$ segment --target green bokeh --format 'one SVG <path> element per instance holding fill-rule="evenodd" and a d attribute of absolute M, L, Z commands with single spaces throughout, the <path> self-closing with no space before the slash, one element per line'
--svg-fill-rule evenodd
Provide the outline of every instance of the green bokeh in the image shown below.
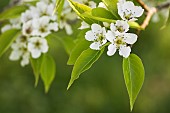
<path fill-rule="evenodd" d="M 57 67 L 57 72 L 56 77 L 54 81 L 48 94 L 45 94 L 43 84 L 40 80 L 38 87 L 34 89 L 34 76 L 32 70 L 30 66 L 26 66 L 26 68 L 21 68 L 19 62 L 11 62 L 8 58 L 10 53 L 8 52 L 0 58 L 0 113 L 130 113 L 129 105 L 129 101 L 127 92 L 123 78 L 122 67 L 122 57 L 119 56 L 118 53 L 113 57 L 109 57 L 105 54 L 103 54 L 99 61 L 95 63 L 91 69 L 81 75 L 81 76 L 73 85 L 68 91 L 66 90 L 70 77 L 72 66 L 67 66 L 66 64 L 68 59 L 67 55 L 62 48 L 58 48 L 54 53 L 56 61 Z M 141 91 L 137 99 L 132 113 L 169 113 L 170 109 L 170 50 L 170 25 L 166 29 L 160 30 L 164 22 L 163 18 L 161 22 L 155 23 L 150 23 L 149 27 L 139 35 L 138 41 L 133 47 L 133 53 L 137 54 L 143 61 L 145 67 L 146 73 L 145 82 Z"/>

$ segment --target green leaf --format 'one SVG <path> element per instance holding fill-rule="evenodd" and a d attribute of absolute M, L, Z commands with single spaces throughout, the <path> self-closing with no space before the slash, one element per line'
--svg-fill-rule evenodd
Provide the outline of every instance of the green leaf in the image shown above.
<path fill-rule="evenodd" d="M 58 33 L 54 33 L 50 34 L 47 38 L 47 40 L 50 40 L 50 38 L 54 38 L 60 42 L 63 46 L 67 53 L 70 55 L 71 52 L 75 45 L 75 44 L 72 38 L 68 36 L 59 36 Z"/>
<path fill-rule="evenodd" d="M 28 9 L 28 6 L 24 5 L 20 5 L 22 6 L 15 6 L 6 10 L 0 14 L 0 21 L 8 19 L 15 18 L 21 15 L 21 13 Z"/>
<path fill-rule="evenodd" d="M 30 59 L 32 68 L 33 68 L 33 70 L 35 78 L 35 88 L 38 84 L 39 78 L 42 64 L 43 60 L 43 56 L 45 55 L 41 55 L 41 57 L 37 59 L 33 59 L 33 58 Z"/>
<path fill-rule="evenodd" d="M 83 40 L 83 39 L 79 42 L 78 42 L 77 46 L 76 44 L 72 51 L 70 55 L 69 59 L 67 63 L 69 65 L 74 65 L 77 59 L 83 51 L 89 48 L 91 42 L 90 42 L 86 40 Z"/>
<path fill-rule="evenodd" d="M 120 18 L 118 14 L 118 11 L 117 6 L 118 0 L 102 0 L 103 2 L 111 13 L 113 14 L 115 18 L 113 19 L 119 19 Z"/>
<path fill-rule="evenodd" d="M 0 35 L 0 58 L 2 56 L 11 45 L 13 42 L 18 36 L 20 34 L 19 30 L 14 29 L 10 29 L 12 30 L 9 30 Z"/>
<path fill-rule="evenodd" d="M 128 23 L 131 29 L 132 28 L 138 29 L 141 30 L 145 30 L 136 22 L 128 22 Z"/>
<path fill-rule="evenodd" d="M 61 15 L 63 8 L 65 0 L 57 0 L 55 9 L 54 10 L 53 15 L 56 11 L 57 12 L 58 20 L 59 23 L 61 16 Z"/>
<path fill-rule="evenodd" d="M 91 13 L 92 11 L 92 16 L 94 16 L 108 19 L 113 19 L 111 20 L 115 19 L 111 12 L 110 12 L 104 8 L 99 7 L 97 8 L 92 9 Z"/>
<path fill-rule="evenodd" d="M 130 100 L 130 108 L 132 112 L 133 106 L 134 104 L 139 92 L 140 92 L 142 86 L 144 81 L 145 71 L 144 72 L 144 67 L 141 60 L 137 55 L 133 54 L 131 54 L 128 58 L 124 58 L 123 61 L 123 70 L 125 82 L 129 96 Z"/>
<path fill-rule="evenodd" d="M 95 21 L 88 18 L 82 16 L 81 14 L 86 13 L 84 12 L 89 12 L 93 9 L 83 4 L 81 4 L 77 2 L 75 2 L 71 0 L 67 0 L 72 8 L 82 20 L 84 20 L 86 23 L 91 24 L 95 22 Z"/>
<path fill-rule="evenodd" d="M 53 81 L 55 77 L 56 69 L 55 61 L 54 60 L 50 55 L 46 54 L 45 53 L 41 67 L 41 70 L 40 74 L 41 72 L 41 77 L 44 83 L 45 87 L 45 92 L 47 93 L 51 85 L 51 84 Z"/>
<path fill-rule="evenodd" d="M 116 22 L 116 20 L 108 19 L 104 18 L 91 15 L 89 12 L 84 12 L 86 13 L 81 14 L 81 16 L 88 18 L 92 20 L 93 20 L 94 23 L 98 23 L 100 21 L 101 22 L 105 22 L 112 23 Z"/>
<path fill-rule="evenodd" d="M 99 51 L 93 50 L 89 48 L 89 49 L 86 50 L 81 53 L 81 54 L 76 61 L 72 71 L 71 78 L 68 86 L 67 89 L 69 89 L 71 85 L 72 85 L 75 80 L 79 78 L 79 75 L 87 70 L 97 61 L 104 51 L 104 47 L 103 49 Z"/>

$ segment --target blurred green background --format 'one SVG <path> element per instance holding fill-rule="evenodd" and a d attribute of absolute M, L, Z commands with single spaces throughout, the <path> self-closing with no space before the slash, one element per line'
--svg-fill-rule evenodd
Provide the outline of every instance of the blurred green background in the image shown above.
<path fill-rule="evenodd" d="M 22 68 L 18 62 L 12 62 L 8 60 L 9 54 L 8 52 L 0 58 L 0 113 L 130 113 L 128 96 L 123 77 L 122 68 L 122 58 L 117 53 L 114 57 L 109 57 L 105 54 L 103 54 L 99 61 L 95 63 L 91 69 L 81 75 L 81 76 L 73 85 L 70 90 L 66 90 L 70 77 L 72 66 L 67 66 L 66 63 L 68 59 L 68 55 L 65 53 L 63 48 L 59 48 L 56 52 L 55 55 L 57 67 L 57 72 L 56 77 L 54 81 L 48 94 L 44 94 L 44 87 L 42 82 L 40 81 L 37 88 L 34 87 L 34 76 L 31 67 Z M 170 41 L 170 26 L 162 30 L 160 29 L 164 22 L 164 18 L 160 22 L 156 23 L 150 23 L 149 27 L 144 31 L 140 35 L 138 41 L 133 48 L 133 52 L 140 56 L 143 61 L 145 68 L 146 74 L 145 78 L 145 82 L 135 104 L 134 109 L 132 113 L 169 113 L 170 109 Z M 1 10 L 5 5 L 5 0 L 1 0 L 0 4 Z"/>

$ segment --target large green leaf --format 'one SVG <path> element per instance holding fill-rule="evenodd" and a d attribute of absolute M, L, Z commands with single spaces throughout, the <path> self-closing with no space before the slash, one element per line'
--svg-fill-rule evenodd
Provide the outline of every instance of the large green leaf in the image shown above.
<path fill-rule="evenodd" d="M 70 87 L 76 79 L 78 79 L 80 74 L 89 69 L 99 58 L 102 54 L 104 50 L 104 47 L 103 49 L 99 51 L 93 50 L 89 48 L 89 49 L 86 50 L 81 53 L 81 54 L 76 61 L 72 71 L 71 78 L 67 89 L 71 88 Z"/>
<path fill-rule="evenodd" d="M 55 77 L 56 69 L 55 61 L 54 60 L 50 55 L 46 54 L 45 53 L 41 67 L 41 71 L 40 74 L 41 72 L 41 77 L 44 83 L 45 87 L 45 92 L 47 93 L 51 85 L 51 84 Z"/>
<path fill-rule="evenodd" d="M 82 40 L 78 42 L 78 43 L 73 49 L 70 55 L 69 59 L 67 63 L 69 65 L 74 65 L 77 59 L 84 50 L 88 49 L 91 42 L 90 42 L 86 40 L 83 40 L 82 38 Z"/>
<path fill-rule="evenodd" d="M 90 14 L 92 13 L 86 12 L 80 15 L 84 16 L 82 17 L 86 17 L 90 19 L 91 19 L 102 22 L 115 23 L 116 21 L 116 20 L 104 18 L 105 17 L 94 16 Z M 131 29 L 132 28 L 142 30 L 144 29 L 136 22 L 128 22 L 128 23 Z"/>
<path fill-rule="evenodd" d="M 13 42 L 18 36 L 20 34 L 19 30 L 14 29 L 10 29 L 12 30 L 9 30 L 0 35 L 0 58 L 10 46 Z"/>
<path fill-rule="evenodd" d="M 28 9 L 28 6 L 24 5 L 20 5 L 22 6 L 15 6 L 6 10 L 0 14 L 0 21 L 8 19 L 15 18 L 21 15 L 21 13 Z"/>
<path fill-rule="evenodd" d="M 118 0 L 102 0 L 103 2 L 111 13 L 113 14 L 115 18 L 113 19 L 119 19 L 120 18 L 118 14 L 118 11 L 117 6 Z"/>
<path fill-rule="evenodd" d="M 41 55 L 41 57 L 37 59 L 33 59 L 33 58 L 30 59 L 32 68 L 33 68 L 33 70 L 35 78 L 35 88 L 38 84 L 39 78 L 42 64 L 43 60 L 43 56 L 45 55 Z"/>
<path fill-rule="evenodd" d="M 75 45 L 75 44 L 72 38 L 68 36 L 59 36 L 61 35 L 57 33 L 54 33 L 50 34 L 47 38 L 48 42 L 50 39 L 51 38 L 55 38 L 60 44 L 61 42 L 61 44 L 64 48 L 66 52 L 70 55 L 70 54 L 72 50 Z"/>
<path fill-rule="evenodd" d="M 129 96 L 130 100 L 130 107 L 132 112 L 133 106 L 134 104 L 139 92 L 140 92 L 142 85 L 143 85 L 145 73 L 143 65 L 141 60 L 137 55 L 133 54 L 131 54 L 128 58 L 124 58 L 123 61 L 123 70 L 125 82 Z"/>

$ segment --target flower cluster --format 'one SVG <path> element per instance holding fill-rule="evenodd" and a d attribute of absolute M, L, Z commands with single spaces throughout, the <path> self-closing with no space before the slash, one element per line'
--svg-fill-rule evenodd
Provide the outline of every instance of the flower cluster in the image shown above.
<path fill-rule="evenodd" d="M 30 57 L 35 58 L 35 59 L 40 57 L 42 53 L 47 53 L 48 51 L 48 44 L 46 38 L 50 33 L 54 31 L 58 31 L 58 23 L 56 22 L 57 18 L 57 15 L 52 15 L 53 12 L 55 7 L 55 1 L 46 0 L 42 0 L 39 2 L 37 2 L 35 6 L 30 6 L 29 9 L 22 13 L 20 17 L 15 19 L 12 19 L 8 22 L 10 23 L 6 25 L 1 29 L 1 33 L 13 28 L 22 30 L 22 34 L 18 36 L 18 37 L 11 46 L 12 50 L 11 55 L 10 53 L 9 59 L 13 61 L 16 61 L 21 59 L 21 66 L 24 66 L 30 63 L 29 62 Z"/>
<path fill-rule="evenodd" d="M 100 50 L 102 46 L 106 44 L 108 41 L 109 46 L 108 47 L 107 55 L 110 56 L 114 55 L 117 49 L 118 51 L 119 49 L 119 55 L 120 55 L 126 58 L 130 55 L 131 49 L 131 45 L 135 43 L 137 40 L 137 35 L 132 33 L 127 33 L 129 30 L 129 26 L 128 21 L 136 21 L 137 19 L 137 17 L 139 17 L 143 14 L 144 10 L 140 7 L 139 6 L 135 6 L 133 2 L 129 1 L 121 0 L 119 0 L 118 4 L 117 2 L 118 12 L 119 16 L 123 19 L 122 20 L 118 20 L 114 23 L 111 23 L 110 25 L 110 29 L 108 30 L 106 30 L 106 28 L 101 26 L 97 24 L 92 24 L 91 26 L 91 30 L 86 32 L 85 37 L 86 40 L 94 42 L 90 45 L 90 47 L 91 49 L 96 50 Z"/>

